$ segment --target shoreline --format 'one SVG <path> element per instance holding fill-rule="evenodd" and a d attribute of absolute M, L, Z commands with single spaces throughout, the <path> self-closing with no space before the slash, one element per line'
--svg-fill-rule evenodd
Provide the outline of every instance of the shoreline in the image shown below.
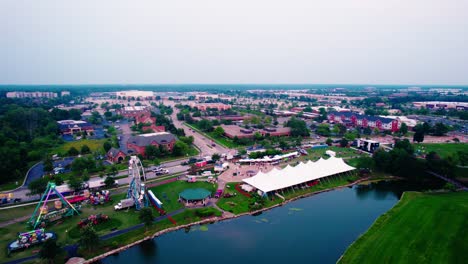
<path fill-rule="evenodd" d="M 153 239 L 162 235 L 185 228 L 193 226 L 223 221 L 237 218 L 249 215 L 255 215 L 287 204 L 294 201 L 311 196 L 322 193 L 353 186 L 361 182 L 366 181 L 370 179 L 370 176 L 365 178 L 359 179 L 351 183 L 327 189 L 309 193 L 298 196 L 269 207 L 263 208 L 255 211 L 242 213 L 237 215 L 217 217 L 213 217 L 205 219 L 195 222 L 183 225 L 173 227 L 165 229 L 158 231 L 152 235 L 147 236 L 139 240 L 127 245 L 118 248 L 107 252 L 87 260 L 83 263 L 93 263 L 100 260 L 112 255 L 117 254 L 141 243 L 147 240 Z"/>

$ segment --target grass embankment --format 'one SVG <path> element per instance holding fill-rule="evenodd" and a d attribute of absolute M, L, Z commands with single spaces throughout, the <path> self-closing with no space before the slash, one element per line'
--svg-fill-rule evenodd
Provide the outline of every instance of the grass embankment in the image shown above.
<path fill-rule="evenodd" d="M 467 192 L 436 194 L 428 194 L 409 192 L 404 194 L 399 203 L 392 209 L 378 218 L 368 231 L 349 247 L 339 263 L 465 263 L 468 258 L 468 252 L 466 248 L 468 241 L 468 196 Z"/>
<path fill-rule="evenodd" d="M 102 205 L 92 206 L 88 204 L 83 206 L 80 215 L 65 219 L 52 224 L 45 229 L 48 231 L 52 231 L 56 233 L 58 237 L 58 242 L 63 245 L 76 243 L 79 238 L 79 230 L 77 225 L 80 220 L 94 214 L 104 214 L 110 217 L 109 222 L 98 225 L 94 228 L 100 236 L 109 233 L 113 229 L 124 229 L 141 223 L 138 217 L 138 212 L 133 209 L 118 211 L 114 211 L 113 206 L 119 201 L 125 197 L 126 193 L 112 195 L 113 201 Z M 216 185 L 205 182 L 190 183 L 181 181 L 174 182 L 151 188 L 153 191 L 163 203 L 163 207 L 168 213 L 184 207 L 178 200 L 178 194 L 183 190 L 189 188 L 205 188 L 212 192 L 216 189 Z M 0 229 L 0 247 L 6 249 L 7 245 L 17 238 L 17 233 L 31 230 L 31 228 L 25 224 L 26 220 L 24 222 L 13 224 Z M 29 216 L 32 214 L 36 205 L 0 210 L 0 221 L 6 221 L 20 217 Z M 21 258 L 32 255 L 40 249 L 40 245 L 26 250 L 12 253 L 11 258 L 7 257 L 6 250 L 0 250 L 0 262 Z M 140 229 L 131 232 L 133 241 L 127 241 L 128 234 L 122 235 L 110 240 L 111 241 L 117 241 L 112 246 L 116 247 L 144 238 L 144 230 Z M 198 211 L 191 211 L 192 213 L 183 212 L 179 223 L 178 219 L 174 217 L 178 224 L 185 224 L 201 218 L 200 214 L 194 214 Z M 167 219 L 150 228 L 151 233 L 161 230 L 169 226 L 174 226 Z M 159 216 L 157 210 L 152 207 L 154 216 Z M 207 210 L 215 210 L 214 214 L 218 215 L 221 213 L 213 208 Z M 108 240 L 102 245 L 104 246 L 108 245 Z M 166 198 L 163 198 L 162 193 L 166 193 Z M 48 203 L 50 209 L 54 204 Z M 103 247 L 103 252 L 107 251 Z"/>
<path fill-rule="evenodd" d="M 233 197 L 227 198 L 224 197 L 220 199 L 217 204 L 220 208 L 224 210 L 235 214 L 239 214 L 251 211 L 249 205 L 255 201 L 254 198 L 250 198 L 243 195 L 234 188 L 237 183 L 229 183 L 224 190 L 224 194 L 229 193 L 235 194 Z M 311 187 L 303 188 L 288 189 L 283 192 L 278 192 L 287 200 L 292 199 L 303 195 L 319 191 L 329 189 L 348 184 L 358 179 L 358 176 L 346 176 L 341 177 L 337 177 L 329 179 L 324 179 L 317 185 Z M 269 195 L 269 197 L 265 202 L 262 208 L 267 208 L 280 203 L 284 201 L 281 198 L 274 195 Z"/>
<path fill-rule="evenodd" d="M 60 156 L 67 156 L 67 153 L 70 148 L 73 147 L 80 151 L 83 145 L 87 145 L 90 149 L 91 153 L 100 150 L 104 152 L 103 145 L 106 140 L 106 139 L 95 140 L 89 139 L 83 139 L 77 141 L 67 142 L 60 146 L 50 151 L 52 152 L 49 152 L 53 154 L 57 154 Z"/>

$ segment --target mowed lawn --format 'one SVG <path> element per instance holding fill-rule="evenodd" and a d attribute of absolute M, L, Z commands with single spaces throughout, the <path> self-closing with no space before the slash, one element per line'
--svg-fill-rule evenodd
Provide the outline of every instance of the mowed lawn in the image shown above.
<path fill-rule="evenodd" d="M 380 217 L 376 221 L 368 231 L 347 249 L 340 263 L 465 263 L 468 259 L 468 192 L 436 194 L 428 194 L 409 192 L 404 194 L 400 202 L 392 209 Z"/>
<path fill-rule="evenodd" d="M 153 192 L 156 197 L 163 203 L 163 209 L 167 212 L 171 212 L 184 207 L 184 203 L 178 202 L 179 197 L 179 193 L 186 189 L 195 188 L 202 188 L 206 189 L 212 193 L 213 196 L 217 188 L 216 184 L 200 181 L 191 183 L 186 181 L 177 181 L 150 188 Z"/>
<path fill-rule="evenodd" d="M 442 157 L 446 157 L 450 154 L 456 153 L 458 151 L 468 152 L 468 144 L 466 143 L 433 143 L 427 144 L 421 143 L 423 144 L 414 144 L 414 146 L 417 153 L 418 149 L 421 153 L 427 154 L 431 152 L 431 151 L 435 151 L 437 153 Z"/>
<path fill-rule="evenodd" d="M 66 155 L 68 151 L 71 147 L 75 147 L 78 151 L 80 151 L 82 146 L 86 145 L 90 148 L 91 152 L 95 151 L 100 150 L 104 152 L 103 145 L 106 140 L 106 139 L 95 140 L 89 139 L 81 139 L 83 140 L 68 142 L 65 143 L 59 147 L 55 148 L 51 153 L 53 154 Z"/>

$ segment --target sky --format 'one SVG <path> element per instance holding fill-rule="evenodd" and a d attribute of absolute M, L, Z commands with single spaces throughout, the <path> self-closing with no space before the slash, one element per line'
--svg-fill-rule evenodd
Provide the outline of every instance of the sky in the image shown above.
<path fill-rule="evenodd" d="M 0 0 L 0 84 L 150 84 L 221 83 L 226 84 L 249 83 L 283 84 L 287 83 L 320 84 L 468 84 L 468 0 L 283 0 L 151 0 L 147 1 L 91 0 L 70 1 L 62 0 Z"/>

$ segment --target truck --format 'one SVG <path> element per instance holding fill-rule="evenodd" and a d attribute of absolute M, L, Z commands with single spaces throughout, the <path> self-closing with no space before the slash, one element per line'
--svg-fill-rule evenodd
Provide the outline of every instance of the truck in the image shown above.
<path fill-rule="evenodd" d="M 128 208 L 134 206 L 134 200 L 131 198 L 121 200 L 117 205 L 114 206 L 115 211 L 116 210 L 120 210 Z"/>

